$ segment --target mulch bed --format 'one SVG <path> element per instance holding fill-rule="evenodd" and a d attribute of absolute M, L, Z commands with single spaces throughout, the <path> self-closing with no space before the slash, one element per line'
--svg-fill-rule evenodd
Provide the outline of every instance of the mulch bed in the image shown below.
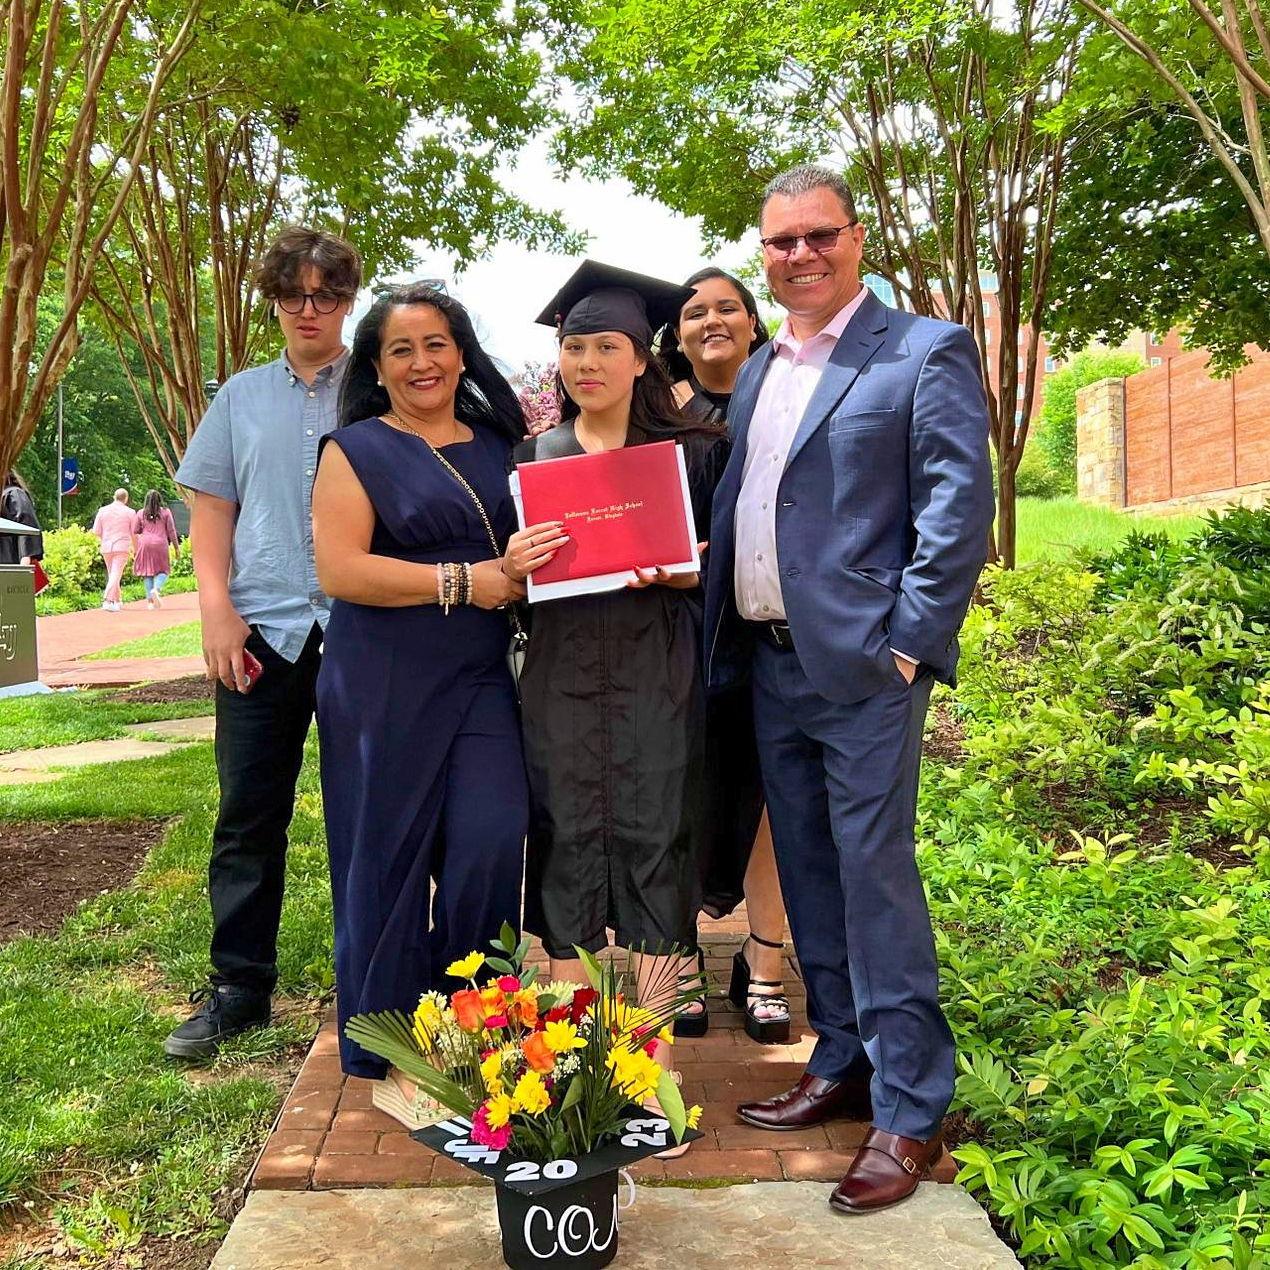
<path fill-rule="evenodd" d="M 167 681 L 154 682 L 112 693 L 105 700 L 131 703 L 158 704 L 177 702 L 212 700 L 215 686 L 202 675 L 194 675 Z"/>
<path fill-rule="evenodd" d="M 31 822 L 0 825 L 0 876 L 5 880 L 0 892 L 0 945 L 20 935 L 54 934 L 81 901 L 128 884 L 165 829 L 164 820 L 126 822 Z"/>

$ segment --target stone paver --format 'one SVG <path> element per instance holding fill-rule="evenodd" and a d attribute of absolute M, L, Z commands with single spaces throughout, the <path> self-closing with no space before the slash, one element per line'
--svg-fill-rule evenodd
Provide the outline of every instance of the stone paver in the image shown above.
<path fill-rule="evenodd" d="M 71 768 L 159 756 L 177 748 L 179 743 L 166 741 L 145 741 L 132 736 L 0 754 L 0 785 L 17 785 L 57 779 L 57 768 Z"/>
<path fill-rule="evenodd" d="M 195 716 L 186 718 L 127 725 L 124 737 L 0 754 L 0 786 L 34 783 L 59 779 L 59 770 L 160 756 L 184 744 L 214 739 L 214 716 Z M 156 737 L 161 739 L 151 740 L 144 737 Z"/>
<path fill-rule="evenodd" d="M 213 740 L 215 733 L 215 716 L 207 715 L 165 720 L 159 720 L 127 725 L 124 731 L 139 736 L 153 736 L 172 741 L 198 741 Z"/>
<path fill-rule="evenodd" d="M 744 1035 L 742 1015 L 725 997 L 732 957 L 747 928 L 744 910 L 720 922 L 703 922 L 701 933 L 710 983 L 710 1030 L 705 1037 L 675 1044 L 676 1065 L 682 1070 L 684 1103 L 703 1105 L 703 1136 L 679 1161 L 642 1161 L 635 1173 L 647 1180 L 837 1181 L 845 1172 L 868 1127 L 848 1120 L 801 1132 L 773 1134 L 744 1125 L 734 1113 L 738 1102 L 778 1093 L 795 1083 L 811 1054 L 814 1038 L 806 1023 L 805 992 L 787 945 L 786 987 L 790 997 L 793 1023 L 789 1045 L 759 1046 Z M 280 1114 L 277 1133 L 266 1146 L 250 1184 L 258 1189 L 307 1189 L 447 1185 L 486 1185 L 477 1175 L 413 1142 L 399 1123 L 370 1106 L 371 1081 L 344 1077 L 340 1070 L 334 1021 L 330 1018 L 322 1028 Z M 934 1171 L 937 1181 L 952 1181 L 957 1165 L 946 1155 Z M 546 968 L 545 957 L 536 941 L 529 960 Z"/>
<path fill-rule="evenodd" d="M 199 618 L 197 593 L 165 596 L 161 610 L 147 610 L 144 600 L 131 602 L 115 614 L 98 609 L 37 618 L 37 646 L 41 681 L 50 687 L 123 685 L 150 680 L 166 680 L 203 672 L 202 656 L 169 658 L 136 658 L 99 661 L 80 661 L 86 655 Z"/>
<path fill-rule="evenodd" d="M 993 1232 L 983 1211 L 960 1187 L 925 1184 L 903 1206 L 868 1216 L 841 1216 L 828 1208 L 829 1185 L 773 1182 L 702 1190 L 637 1187 L 634 1205 L 622 1215 L 619 1249 L 614 1265 L 622 1270 L 692 1270 L 741 1263 L 749 1270 L 783 1270 L 828 1267 L 869 1270 L 1017 1270 L 1018 1261 Z M 492 1192 L 454 1188 L 419 1191 L 330 1191 L 300 1194 L 252 1193 L 212 1264 L 214 1270 L 347 1270 L 416 1270 L 440 1266 L 450 1270 L 491 1270 L 502 1265 Z"/>

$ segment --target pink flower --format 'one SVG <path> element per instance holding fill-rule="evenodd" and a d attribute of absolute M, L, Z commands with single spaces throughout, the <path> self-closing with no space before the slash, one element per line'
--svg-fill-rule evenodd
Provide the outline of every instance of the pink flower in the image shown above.
<path fill-rule="evenodd" d="M 498 1028 L 506 1028 L 509 1024 L 509 1020 L 506 1013 L 487 1016 L 485 1020 L 485 1027 L 490 1030 Z"/>
<path fill-rule="evenodd" d="M 516 976 L 508 975 L 500 977 L 497 981 L 498 986 L 504 993 L 514 993 L 520 990 L 522 985 Z"/>
<path fill-rule="evenodd" d="M 473 1114 L 470 1137 L 473 1142 L 499 1151 L 506 1150 L 512 1136 L 512 1127 L 509 1123 L 497 1129 L 491 1129 L 488 1124 L 486 1103 L 482 1103 Z"/>

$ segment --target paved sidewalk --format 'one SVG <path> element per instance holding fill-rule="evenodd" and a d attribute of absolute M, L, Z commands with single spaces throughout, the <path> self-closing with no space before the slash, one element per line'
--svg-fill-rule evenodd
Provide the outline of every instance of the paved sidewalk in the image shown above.
<path fill-rule="evenodd" d="M 921 1266 L 947 1270 L 1018 1270 L 1019 1262 L 994 1233 L 984 1212 L 961 1187 L 923 1184 L 915 1196 L 896 1208 L 865 1216 L 838 1215 L 827 1206 L 828 1184 L 784 1182 L 734 1185 L 714 1189 L 637 1188 L 633 1204 L 620 1214 L 620 1237 L 614 1266 L 623 1270 L 703 1270 L 707 1267 L 743 1266 L 748 1270 L 808 1270 L 812 1267 L 835 1267 L 839 1270 L 912 1270 Z M 440 1266 L 452 1270 L 489 1270 L 503 1266 L 492 1194 L 471 1189 L 410 1191 L 335 1191 L 300 1194 L 257 1192 L 249 1197 L 213 1263 L 213 1270 L 354 1270 L 414 1270 Z M 545 1248 L 544 1267 L 554 1261 Z"/>
<path fill-rule="evenodd" d="M 161 610 L 147 610 L 144 600 L 131 602 L 115 613 L 97 609 L 37 618 L 37 640 L 40 680 L 50 687 L 127 685 L 143 681 L 173 679 L 204 672 L 202 657 L 143 658 L 96 661 L 80 661 L 86 655 L 199 618 L 197 592 L 165 596 Z"/>
<path fill-rule="evenodd" d="M 682 1159 L 669 1161 L 645 1160 L 633 1167 L 634 1176 L 647 1181 L 729 1179 L 838 1181 L 868 1129 L 864 1124 L 842 1121 L 808 1130 L 775 1134 L 745 1125 L 734 1115 L 737 1103 L 789 1089 L 802 1073 L 815 1040 L 806 1025 L 805 994 L 787 943 L 786 985 L 794 1018 L 790 1045 L 760 1047 L 744 1034 L 742 1016 L 725 998 L 732 958 L 747 929 L 743 910 L 722 922 L 703 922 L 701 933 L 710 981 L 708 1036 L 675 1044 L 676 1064 L 682 1072 L 684 1103 L 703 1105 L 703 1136 Z M 371 1082 L 340 1073 L 334 1018 L 324 1024 L 288 1098 L 249 1185 L 257 1189 L 318 1190 L 337 1188 L 488 1184 L 472 1172 L 414 1142 L 399 1123 L 371 1107 Z M 957 1168 L 947 1155 L 936 1169 L 936 1180 L 951 1181 Z M 529 961 L 547 967 L 541 947 L 535 942 Z"/>

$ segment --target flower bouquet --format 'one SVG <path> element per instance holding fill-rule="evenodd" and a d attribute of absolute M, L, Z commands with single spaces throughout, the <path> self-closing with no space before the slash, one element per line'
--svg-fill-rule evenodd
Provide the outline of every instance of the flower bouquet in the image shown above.
<path fill-rule="evenodd" d="M 664 977 L 646 986 L 644 998 L 661 1003 L 651 1010 L 627 1002 L 628 974 L 578 949 L 590 986 L 556 982 L 538 986 L 536 968 L 523 968 L 529 944 L 505 924 L 491 957 L 475 951 L 447 968 L 470 986 L 451 994 L 425 993 L 411 1018 L 398 1011 L 356 1016 L 346 1023 L 346 1034 L 365 1049 L 388 1060 L 454 1115 L 412 1136 L 495 1181 L 504 1257 L 509 1266 L 565 1265 L 580 1270 L 607 1265 L 617 1251 L 617 1173 L 621 1166 L 695 1136 L 700 1107 L 685 1110 L 677 1084 L 653 1057 L 657 1040 L 671 1043 L 670 1024 L 680 1008 L 701 995 L 700 985 L 685 994 L 676 986 L 680 950 L 659 954 Z"/>

